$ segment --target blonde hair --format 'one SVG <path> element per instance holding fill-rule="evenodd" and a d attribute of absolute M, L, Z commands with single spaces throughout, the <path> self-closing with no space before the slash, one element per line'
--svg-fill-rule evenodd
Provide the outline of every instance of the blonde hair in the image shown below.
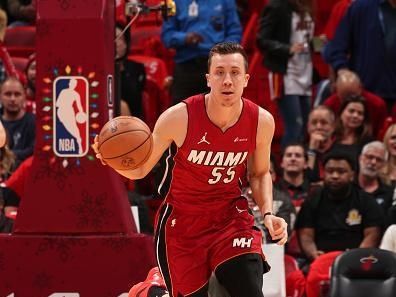
<path fill-rule="evenodd" d="M 2 179 L 6 179 L 13 171 L 15 169 L 16 157 L 14 153 L 8 148 L 8 145 L 3 146 L 5 147 L 0 148 L 0 175 Z"/>
<path fill-rule="evenodd" d="M 391 124 L 387 129 L 385 133 L 383 138 L 383 142 L 386 148 L 389 153 L 389 156 L 386 164 L 384 168 L 383 176 L 382 176 L 386 184 L 391 184 L 392 181 L 390 176 L 392 171 L 396 166 L 392 164 L 393 162 L 396 158 L 396 156 L 392 156 L 389 149 L 389 145 L 388 143 L 392 133 L 395 129 L 396 128 L 396 124 Z"/>

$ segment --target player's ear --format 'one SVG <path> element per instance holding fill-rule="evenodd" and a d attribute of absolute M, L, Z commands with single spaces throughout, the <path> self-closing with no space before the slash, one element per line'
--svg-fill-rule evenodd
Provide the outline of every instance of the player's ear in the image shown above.
<path fill-rule="evenodd" d="M 210 78 L 209 74 L 205 74 L 207 82 L 207 87 L 211 88 L 210 87 L 210 79 L 208 78 Z"/>
<path fill-rule="evenodd" d="M 245 80 L 244 87 L 247 87 L 250 76 L 251 75 L 247 74 L 245 76 Z"/>

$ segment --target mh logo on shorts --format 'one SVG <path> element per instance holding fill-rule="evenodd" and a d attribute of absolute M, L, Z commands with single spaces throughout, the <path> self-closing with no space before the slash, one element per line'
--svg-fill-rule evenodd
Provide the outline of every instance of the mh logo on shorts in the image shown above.
<path fill-rule="evenodd" d="M 54 81 L 53 88 L 53 92 L 54 96 L 53 101 L 53 125 L 54 129 L 53 134 L 53 150 L 56 155 L 62 157 L 81 157 L 87 154 L 89 148 L 88 133 L 89 126 L 88 119 L 88 103 L 89 95 L 88 93 L 89 87 L 87 79 L 81 76 L 61 76 Z"/>
<path fill-rule="evenodd" d="M 250 248 L 252 243 L 253 237 L 249 238 L 241 237 L 243 238 L 234 238 L 233 241 L 233 247 Z"/>

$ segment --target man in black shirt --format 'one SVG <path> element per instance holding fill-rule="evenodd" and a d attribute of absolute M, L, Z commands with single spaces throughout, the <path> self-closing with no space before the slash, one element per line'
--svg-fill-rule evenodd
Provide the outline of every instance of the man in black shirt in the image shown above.
<path fill-rule="evenodd" d="M 20 163 L 28 157 L 33 154 L 35 138 L 35 116 L 25 110 L 26 98 L 25 90 L 21 82 L 15 77 L 8 77 L 1 86 L 0 97 L 3 108 L 3 113 L 1 117 L 1 120 L 7 132 L 9 148 L 13 151 L 16 156 L 17 162 Z"/>
<path fill-rule="evenodd" d="M 353 183 L 354 171 L 354 163 L 349 156 L 338 152 L 334 152 L 324 157 L 324 187 L 311 196 L 304 202 L 297 219 L 296 226 L 301 247 L 308 259 L 313 260 L 325 252 L 362 247 L 377 247 L 379 243 L 381 234 L 381 228 L 383 224 L 383 217 L 381 209 L 375 201 L 365 193 L 357 188 Z"/>
<path fill-rule="evenodd" d="M 305 172 L 307 168 L 307 160 L 304 146 L 298 143 L 294 143 L 286 146 L 284 149 L 282 156 L 281 164 L 280 164 L 283 171 L 282 177 L 277 184 L 277 186 L 288 194 L 297 212 L 298 212 L 301 206 L 305 199 L 308 195 L 310 182 L 306 177 Z"/>
<path fill-rule="evenodd" d="M 358 186 L 371 197 L 374 198 L 386 215 L 392 204 L 393 192 L 393 188 L 383 183 L 380 178 L 380 174 L 385 165 L 385 163 L 388 157 L 388 153 L 384 144 L 379 141 L 374 141 L 367 144 L 363 147 L 362 152 L 359 157 L 359 173 L 357 179 Z"/>

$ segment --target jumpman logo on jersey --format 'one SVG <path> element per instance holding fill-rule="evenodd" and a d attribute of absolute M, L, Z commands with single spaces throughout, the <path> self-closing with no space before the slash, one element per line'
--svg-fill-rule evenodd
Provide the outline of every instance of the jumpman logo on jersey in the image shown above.
<path fill-rule="evenodd" d="M 210 144 L 210 142 L 206 140 L 207 132 L 205 132 L 205 133 L 201 139 L 197 144 L 206 143 L 206 144 Z"/>

